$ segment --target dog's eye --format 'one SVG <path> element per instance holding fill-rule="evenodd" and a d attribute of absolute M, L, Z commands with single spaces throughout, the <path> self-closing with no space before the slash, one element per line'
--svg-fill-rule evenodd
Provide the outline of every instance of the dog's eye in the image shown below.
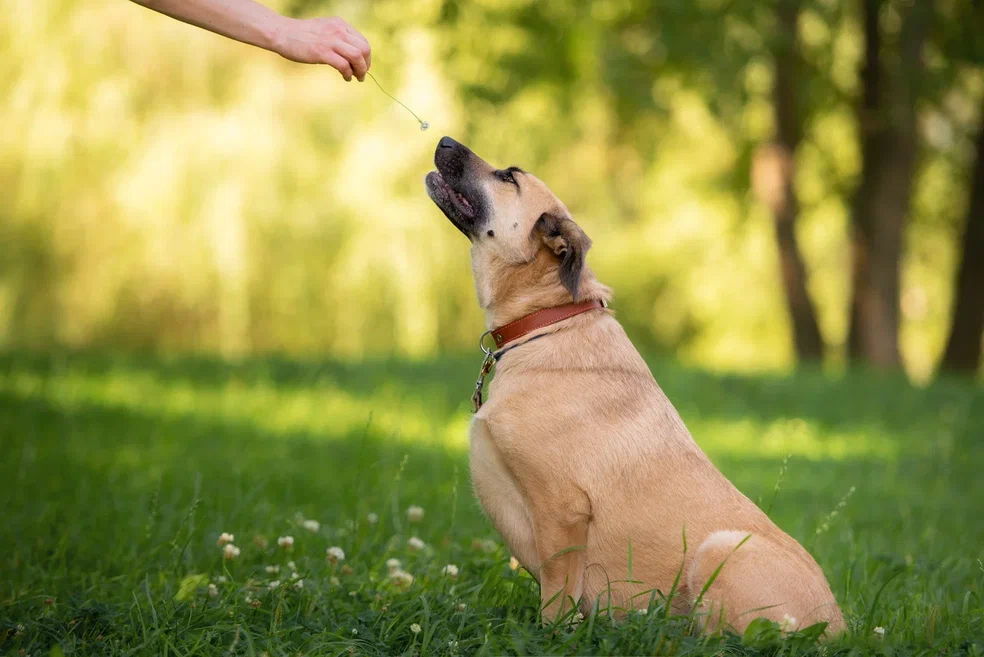
<path fill-rule="evenodd" d="M 510 183 L 519 187 L 518 183 L 514 177 L 514 172 L 520 170 L 511 166 L 509 169 L 496 171 L 495 176 L 500 180 L 504 182 Z"/>

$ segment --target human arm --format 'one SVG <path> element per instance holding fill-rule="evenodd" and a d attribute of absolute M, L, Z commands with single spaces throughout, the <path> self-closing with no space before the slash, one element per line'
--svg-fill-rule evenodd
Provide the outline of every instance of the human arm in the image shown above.
<path fill-rule="evenodd" d="M 327 18 L 295 19 L 283 16 L 269 8 L 252 0 L 132 0 L 138 4 L 176 19 L 238 41 L 274 52 L 292 61 L 303 63 L 327 64 L 338 70 L 347 82 L 354 76 L 362 82 L 371 64 L 371 49 L 365 37 L 340 17 Z"/>

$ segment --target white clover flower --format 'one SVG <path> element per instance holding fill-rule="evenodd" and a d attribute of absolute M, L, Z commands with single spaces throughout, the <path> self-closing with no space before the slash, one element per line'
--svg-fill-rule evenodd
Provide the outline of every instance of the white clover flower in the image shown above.
<path fill-rule="evenodd" d="M 271 590 L 277 589 L 280 585 L 282 583 L 278 580 L 274 580 L 269 583 L 268 588 Z"/>
<path fill-rule="evenodd" d="M 220 534 L 217 543 L 218 546 L 221 547 L 228 543 L 233 543 L 235 539 L 233 534 L 224 532 Z"/>
<path fill-rule="evenodd" d="M 334 564 L 344 560 L 345 558 L 345 553 L 340 547 L 336 546 L 332 546 L 326 550 L 326 554 L 328 561 Z"/>
<path fill-rule="evenodd" d="M 514 571 L 518 569 L 520 564 L 519 563 L 517 559 L 513 556 L 511 556 L 510 559 L 509 565 L 510 569 Z"/>
<path fill-rule="evenodd" d="M 282 536 L 278 538 L 278 545 L 288 551 L 292 549 L 294 544 L 294 537 L 287 535 L 289 536 Z"/>
<path fill-rule="evenodd" d="M 407 542 L 409 549 L 413 551 L 417 551 L 421 550 L 425 547 L 425 543 L 417 537 L 410 537 Z"/>
<path fill-rule="evenodd" d="M 295 580 L 300 579 L 301 576 L 300 576 L 298 572 L 292 572 L 291 576 L 291 580 Z"/>
<path fill-rule="evenodd" d="M 791 617 L 789 614 L 785 614 L 782 620 L 779 624 L 782 631 L 786 632 L 790 632 L 795 630 L 797 626 L 797 620 L 795 617 Z"/>
<path fill-rule="evenodd" d="M 226 583 L 227 581 L 227 577 L 223 575 L 219 575 L 216 579 L 218 583 Z"/>
<path fill-rule="evenodd" d="M 338 577 L 332 576 L 329 581 L 330 585 L 335 586 L 339 586 L 341 582 L 340 581 Z"/>
<path fill-rule="evenodd" d="M 241 553 L 240 549 L 231 543 L 229 543 L 224 546 L 223 551 L 223 555 L 226 560 L 237 558 Z"/>
<path fill-rule="evenodd" d="M 293 571 L 296 571 L 297 569 L 296 563 L 292 560 L 287 562 L 287 568 Z"/>
<path fill-rule="evenodd" d="M 368 524 L 373 525 L 377 524 L 379 520 L 379 516 L 375 513 L 370 512 L 366 518 Z"/>
<path fill-rule="evenodd" d="M 211 597 L 216 597 L 220 594 L 216 585 L 211 582 L 208 586 L 208 595 Z"/>
<path fill-rule="evenodd" d="M 265 567 L 265 569 L 266 573 L 270 574 L 274 574 L 279 573 L 280 569 L 280 565 L 269 565 Z"/>
<path fill-rule="evenodd" d="M 294 588 L 299 590 L 304 588 L 304 580 L 302 579 L 298 579 L 294 584 Z"/>
<path fill-rule="evenodd" d="M 874 633 L 880 636 L 884 636 L 886 631 L 884 627 L 879 626 L 874 628 Z"/>
<path fill-rule="evenodd" d="M 302 524 L 304 528 L 312 532 L 318 532 L 320 528 L 320 523 L 316 520 L 304 520 Z"/>
<path fill-rule="evenodd" d="M 406 511 L 409 522 L 414 523 L 419 522 L 423 519 L 424 515 L 424 511 L 422 507 L 414 505 L 411 505 Z"/>
<path fill-rule="evenodd" d="M 409 587 L 413 583 L 414 577 L 409 573 L 400 569 L 396 569 L 390 573 L 390 579 L 394 581 L 397 585 Z"/>
<path fill-rule="evenodd" d="M 398 570 L 402 567 L 402 563 L 399 559 L 391 558 L 386 561 L 386 565 L 388 569 L 391 573 Z"/>
<path fill-rule="evenodd" d="M 456 578 L 458 576 L 459 570 L 457 566 L 453 564 L 448 564 L 442 569 L 442 573 L 452 578 Z"/>
<path fill-rule="evenodd" d="M 642 615 L 644 616 L 648 614 L 648 608 L 643 608 L 638 610 L 637 609 L 637 614 Z"/>
<path fill-rule="evenodd" d="M 252 597 L 249 593 L 247 593 L 244 598 L 246 603 L 248 604 L 252 603 L 254 599 Z"/>
<path fill-rule="evenodd" d="M 458 611 L 463 611 L 467 608 L 467 604 L 463 602 L 459 602 L 456 607 Z"/>
<path fill-rule="evenodd" d="M 411 632 L 416 635 L 420 633 L 421 631 L 421 626 L 417 623 L 413 623 L 410 627 Z"/>
<path fill-rule="evenodd" d="M 352 635 L 358 635 L 358 630 L 354 628 L 351 631 Z"/>

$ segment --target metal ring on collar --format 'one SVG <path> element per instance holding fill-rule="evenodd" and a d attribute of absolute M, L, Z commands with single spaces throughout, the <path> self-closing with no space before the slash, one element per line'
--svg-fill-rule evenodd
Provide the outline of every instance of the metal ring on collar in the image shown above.
<path fill-rule="evenodd" d="M 492 331 L 491 330 L 487 330 L 480 336 L 479 345 L 483 353 L 487 356 L 491 356 L 495 348 L 491 349 L 485 347 L 484 341 L 486 337 L 491 335 Z"/>

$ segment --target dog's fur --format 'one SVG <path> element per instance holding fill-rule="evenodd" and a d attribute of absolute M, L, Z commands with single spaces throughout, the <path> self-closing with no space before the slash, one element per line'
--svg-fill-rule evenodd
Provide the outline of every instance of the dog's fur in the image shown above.
<path fill-rule="evenodd" d="M 698 604 L 701 623 L 707 631 L 727 627 L 741 631 L 758 616 L 802 628 L 820 621 L 829 622 L 828 633 L 844 628 L 843 618 L 823 572 L 807 551 L 779 528 L 716 469 L 696 443 L 610 310 L 596 309 L 532 333 L 499 360 L 486 402 L 474 417 L 471 430 L 471 471 L 475 490 L 483 508 L 515 556 L 540 582 L 544 621 L 551 621 L 570 611 L 572 602 L 586 613 L 597 600 L 627 610 L 647 607 L 652 589 L 667 594 L 682 571 L 673 607 L 683 613 Z M 440 140 L 426 185 L 432 200 L 469 239 L 477 294 L 489 328 L 498 327 L 537 310 L 586 299 L 609 300 L 611 293 L 584 263 L 590 240 L 572 219 L 565 205 L 536 177 L 516 169 L 498 170 L 449 137 Z M 701 592 L 721 564 L 720 571 L 700 601 Z M 548 337 L 525 344 L 529 337 L 547 333 Z"/>

